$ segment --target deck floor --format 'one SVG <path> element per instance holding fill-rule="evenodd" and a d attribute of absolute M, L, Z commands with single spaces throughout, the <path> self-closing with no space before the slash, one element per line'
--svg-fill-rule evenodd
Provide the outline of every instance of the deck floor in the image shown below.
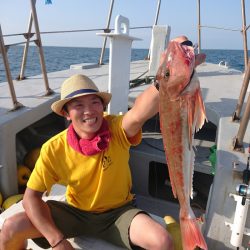
<path fill-rule="evenodd" d="M 240 124 L 231 122 L 231 116 L 237 104 L 237 99 L 240 92 L 243 79 L 241 72 L 229 68 L 229 69 L 212 64 L 206 63 L 197 68 L 198 72 L 207 113 L 207 119 L 217 127 L 215 139 L 197 138 L 196 169 L 200 172 L 210 171 L 207 159 L 209 147 L 216 141 L 218 152 L 217 150 L 218 170 L 214 179 L 209 208 L 207 212 L 207 226 L 205 234 L 207 235 L 209 248 L 214 249 L 217 241 L 222 242 L 228 247 L 230 246 L 229 239 L 230 235 L 225 228 L 225 221 L 233 221 L 234 212 L 231 199 L 229 193 L 235 193 L 235 187 L 241 180 L 239 176 L 235 177 L 234 173 L 232 173 L 232 161 L 237 160 L 241 169 L 239 171 L 244 169 L 247 158 L 247 154 L 243 154 L 232 150 L 232 139 L 237 133 Z M 9 139 L 7 135 L 16 133 L 31 124 L 39 120 L 50 113 L 50 104 L 59 98 L 60 87 L 62 82 L 70 76 L 76 73 L 86 74 L 95 81 L 101 90 L 107 90 L 108 78 L 108 65 L 104 65 L 100 67 L 85 68 L 77 67 L 73 69 L 50 73 L 48 75 L 50 87 L 56 93 L 50 96 L 44 96 L 45 90 L 42 76 L 34 76 L 20 82 L 14 81 L 17 96 L 17 100 L 25 106 L 21 109 L 11 112 L 10 111 L 13 107 L 7 83 L 1 83 L 0 88 L 0 134 L 1 138 Z M 169 213 L 178 218 L 178 204 L 161 199 L 161 194 L 157 197 L 144 196 L 139 194 L 137 197 L 139 206 L 160 216 L 165 215 Z M 131 74 L 130 79 L 134 79 L 147 71 L 148 65 L 148 61 L 140 61 L 131 63 Z M 146 85 L 141 85 L 130 90 L 129 99 L 129 105 L 132 106 L 136 97 L 148 86 Z M 147 137 L 145 133 L 145 138 L 144 142 L 153 142 L 158 147 L 162 148 L 162 142 L 156 138 Z M 150 152 L 160 159 L 160 163 L 164 162 L 164 154 L 156 149 L 150 148 Z M 250 134 L 249 124 L 248 126 L 243 144 L 245 150 L 248 145 L 246 141 Z M 3 141 L 0 146 L 0 153 L 4 148 L 5 142 Z M 250 223 L 249 215 L 245 226 L 249 227 Z M 142 143 L 141 149 L 149 146 Z M 216 210 L 218 217 L 213 217 Z M 92 249 L 88 245 L 86 249 Z M 95 245 L 93 249 L 99 249 Z M 162 193 L 164 193 L 164 187 Z"/>

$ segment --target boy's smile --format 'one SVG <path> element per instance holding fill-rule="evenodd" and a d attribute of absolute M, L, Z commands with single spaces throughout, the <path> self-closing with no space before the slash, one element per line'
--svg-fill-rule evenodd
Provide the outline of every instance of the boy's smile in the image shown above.
<path fill-rule="evenodd" d="M 67 110 L 65 113 L 67 120 L 71 120 L 74 128 L 76 132 L 80 138 L 88 139 L 92 139 L 96 134 L 96 133 L 100 128 L 102 124 L 103 118 L 103 113 L 104 109 L 103 104 L 101 98 L 93 94 L 87 95 L 75 98 L 66 104 Z"/>

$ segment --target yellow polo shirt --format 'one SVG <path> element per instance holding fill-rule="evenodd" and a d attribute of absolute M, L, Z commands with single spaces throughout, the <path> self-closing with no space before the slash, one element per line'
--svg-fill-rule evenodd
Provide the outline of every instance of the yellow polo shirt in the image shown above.
<path fill-rule="evenodd" d="M 86 156 L 74 150 L 67 142 L 67 129 L 53 137 L 42 146 L 40 154 L 34 169 L 27 184 L 29 188 L 40 192 L 49 191 L 54 183 L 60 183 L 67 186 L 66 197 L 68 203 L 82 210 L 96 212 L 101 212 L 121 206 L 132 200 L 133 196 L 130 192 L 132 184 L 130 170 L 128 162 L 129 160 L 129 149 L 131 145 L 126 136 L 124 131 L 121 126 L 122 116 L 109 116 L 104 117 L 108 123 L 111 134 L 111 140 L 107 149 L 93 156 Z M 141 140 L 141 131 L 133 139 L 133 145 L 137 145 Z"/>

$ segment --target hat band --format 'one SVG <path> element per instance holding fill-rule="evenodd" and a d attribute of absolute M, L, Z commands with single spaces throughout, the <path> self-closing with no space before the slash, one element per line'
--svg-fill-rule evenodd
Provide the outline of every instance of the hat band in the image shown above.
<path fill-rule="evenodd" d="M 89 89 L 80 89 L 78 90 L 77 90 L 73 92 L 66 96 L 65 97 L 64 99 L 72 97 L 79 94 L 86 93 L 94 93 L 99 92 L 97 90 Z"/>

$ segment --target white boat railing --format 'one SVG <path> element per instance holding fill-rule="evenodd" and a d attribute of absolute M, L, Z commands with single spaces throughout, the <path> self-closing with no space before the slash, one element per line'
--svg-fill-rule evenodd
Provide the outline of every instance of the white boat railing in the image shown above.
<path fill-rule="evenodd" d="M 243 141 L 250 118 L 250 94 L 249 92 L 248 98 L 244 112 L 241 119 L 240 116 L 247 91 L 249 85 L 250 77 L 250 62 L 249 60 L 248 65 L 247 70 L 246 70 L 241 90 L 239 98 L 237 104 L 236 109 L 232 117 L 233 122 L 234 121 L 240 121 L 240 125 L 236 136 L 233 140 L 233 149 L 241 152 L 244 152 L 244 148 Z"/>
<path fill-rule="evenodd" d="M 110 5 L 108 17 L 107 22 L 106 31 L 109 31 L 110 24 L 112 13 L 114 2 L 114 0 L 111 0 Z M 103 58 L 106 46 L 107 38 L 107 36 L 105 36 L 103 42 L 102 50 L 101 53 L 99 61 L 99 65 L 102 65 L 103 63 Z"/>
<path fill-rule="evenodd" d="M 36 8 L 35 6 L 36 0 L 30 0 L 31 7 L 32 17 L 34 24 L 35 31 L 37 40 L 35 42 L 39 50 L 39 54 L 41 67 L 42 72 L 46 89 L 46 91 L 45 95 L 48 95 L 53 94 L 53 91 L 50 89 L 47 74 L 45 62 L 43 49 L 41 37 L 40 32 L 37 15 Z"/>
<path fill-rule="evenodd" d="M 46 96 L 53 94 L 53 91 L 50 89 L 47 74 L 45 62 L 43 49 L 40 32 L 37 15 L 35 4 L 36 4 L 36 0 L 30 0 L 31 6 L 31 11 L 30 15 L 28 31 L 27 35 L 24 36 L 26 40 L 25 42 L 14 43 L 9 45 L 5 45 L 4 42 L 2 31 L 1 30 L 0 37 L 1 48 L 0 52 L 2 55 L 4 63 L 7 78 L 9 86 L 13 104 L 13 110 L 19 109 L 19 108 L 23 106 L 17 100 L 15 92 L 12 78 L 8 60 L 6 52 L 9 46 L 17 45 L 25 43 L 21 69 L 21 72 L 19 76 L 19 80 L 24 79 L 23 75 L 28 51 L 29 44 L 31 41 L 35 43 L 37 46 L 39 51 L 39 55 L 40 63 L 46 90 L 45 95 Z M 30 39 L 34 34 L 30 33 L 33 21 L 34 25 L 36 38 L 37 39 L 31 40 Z"/>
<path fill-rule="evenodd" d="M 249 84 L 250 74 L 250 63 L 248 59 L 247 35 L 247 30 L 249 29 L 250 25 L 246 25 L 245 2 L 245 0 L 241 0 L 242 20 L 242 29 L 233 29 L 221 27 L 211 26 L 205 25 L 201 25 L 201 21 L 200 8 L 201 10 L 200 0 L 196 0 L 198 1 L 198 52 L 201 53 L 201 28 L 205 28 L 220 29 L 241 32 L 243 36 L 244 59 L 245 70 L 245 74 L 240 94 L 237 104 L 235 112 L 233 113 L 232 120 L 235 121 L 240 121 L 240 126 L 237 134 L 233 140 L 233 149 L 244 153 L 243 141 L 244 137 L 246 131 L 250 116 L 250 95 L 249 95 L 245 110 L 243 115 L 240 120 L 240 115 L 246 95 L 247 89 Z M 220 61 L 220 66 L 222 65 L 226 68 L 226 63 L 223 65 Z"/>
<path fill-rule="evenodd" d="M 6 73 L 6 75 L 8 82 L 9 88 L 14 110 L 19 108 L 22 107 L 22 103 L 21 105 L 17 100 L 17 99 L 13 83 L 10 70 L 9 63 L 7 59 L 6 51 L 6 47 L 5 47 L 3 38 L 2 33 L 1 24 L 0 26 L 0 53 L 2 54 L 3 58 L 4 65 Z"/>
<path fill-rule="evenodd" d="M 236 31 L 242 33 L 243 39 L 244 57 L 245 72 L 247 70 L 248 62 L 248 55 L 247 36 L 247 32 L 250 27 L 250 25 L 247 26 L 246 23 L 245 4 L 245 0 L 241 0 L 242 19 L 242 28 L 240 29 L 233 29 L 229 28 L 212 26 L 206 25 L 201 25 L 201 21 L 200 8 L 201 10 L 200 0 L 196 0 L 198 1 L 198 48 L 199 54 L 201 51 L 201 28 L 205 28 L 220 29 L 231 31 Z"/>

